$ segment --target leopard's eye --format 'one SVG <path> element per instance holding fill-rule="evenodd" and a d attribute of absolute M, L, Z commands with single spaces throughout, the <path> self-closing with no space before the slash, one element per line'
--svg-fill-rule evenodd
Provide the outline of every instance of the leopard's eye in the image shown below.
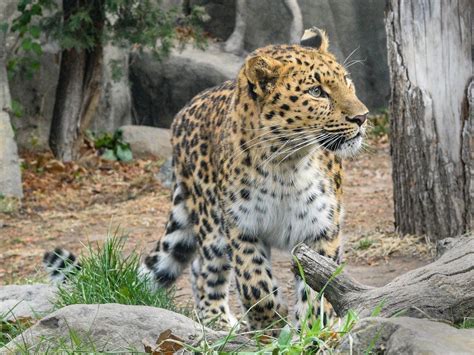
<path fill-rule="evenodd" d="M 308 93 L 312 96 L 316 98 L 323 98 L 328 97 L 327 93 L 323 91 L 321 87 L 319 86 L 315 87 L 313 87 L 308 90 Z"/>

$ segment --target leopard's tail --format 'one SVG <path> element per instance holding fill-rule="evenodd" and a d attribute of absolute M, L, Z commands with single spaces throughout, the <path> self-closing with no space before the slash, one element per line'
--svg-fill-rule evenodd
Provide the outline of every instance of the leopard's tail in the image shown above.
<path fill-rule="evenodd" d="M 172 203 L 172 208 L 164 237 L 158 242 L 155 250 L 146 257 L 141 268 L 141 274 L 146 276 L 155 281 L 157 285 L 165 287 L 170 286 L 181 274 L 194 258 L 197 248 L 197 238 L 193 231 L 193 219 L 187 207 L 187 203 L 190 196 L 185 185 L 181 183 L 177 183 L 174 188 Z"/>
<path fill-rule="evenodd" d="M 70 276 L 78 271 L 81 267 L 81 266 L 75 255 L 68 251 L 60 248 L 57 248 L 52 251 L 46 252 L 43 257 L 43 264 L 45 268 L 48 273 L 51 280 L 56 283 L 64 283 Z"/>

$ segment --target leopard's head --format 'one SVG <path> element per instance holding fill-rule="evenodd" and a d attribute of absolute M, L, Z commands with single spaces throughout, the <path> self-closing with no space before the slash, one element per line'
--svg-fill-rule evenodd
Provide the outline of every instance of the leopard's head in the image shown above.
<path fill-rule="evenodd" d="M 239 82 L 247 86 L 248 93 L 258 109 L 258 128 L 269 131 L 268 135 L 273 136 L 274 142 L 278 142 L 280 151 L 294 154 L 303 153 L 322 148 L 341 156 L 352 156 L 361 148 L 366 127 L 368 109 L 357 97 L 354 85 L 347 71 L 328 50 L 328 39 L 325 33 L 317 29 L 306 30 L 300 45 L 284 45 L 270 46 L 257 50 L 248 57 L 241 72 L 245 79 L 246 83 Z"/>

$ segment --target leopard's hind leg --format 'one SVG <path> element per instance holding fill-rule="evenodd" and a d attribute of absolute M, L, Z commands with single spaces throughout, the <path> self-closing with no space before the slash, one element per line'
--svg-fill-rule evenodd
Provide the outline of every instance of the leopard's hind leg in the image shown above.
<path fill-rule="evenodd" d="M 167 287 L 174 283 L 184 270 L 194 258 L 197 247 L 197 239 L 193 229 L 189 208 L 189 203 L 190 197 L 188 188 L 183 182 L 177 182 L 174 187 L 171 213 L 166 228 L 165 234 L 161 240 L 157 243 L 155 250 L 148 255 L 145 259 L 141 269 L 141 273 L 149 276 L 151 280 L 155 281 L 158 286 Z"/>

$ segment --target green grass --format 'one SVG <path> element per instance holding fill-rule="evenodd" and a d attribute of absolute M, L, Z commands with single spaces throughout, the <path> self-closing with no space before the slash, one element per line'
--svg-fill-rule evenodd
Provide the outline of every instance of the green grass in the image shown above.
<path fill-rule="evenodd" d="M 472 317 L 468 317 L 464 318 L 463 322 L 459 325 L 459 328 L 464 329 L 474 329 L 474 316 Z"/>
<path fill-rule="evenodd" d="M 359 250 L 364 250 L 369 249 L 373 244 L 375 242 L 367 237 L 366 238 L 360 239 L 356 248 Z"/>
<path fill-rule="evenodd" d="M 34 344 L 30 344 L 25 340 L 19 339 L 14 348 L 12 353 L 24 355 L 39 354 L 83 354 L 102 354 L 106 353 L 111 354 L 139 354 L 144 352 L 131 347 L 126 349 L 120 349 L 113 351 L 104 352 L 104 345 L 97 345 L 89 334 L 84 334 L 70 328 L 67 335 L 59 338 L 56 336 L 41 336 Z"/>
<path fill-rule="evenodd" d="M 14 338 L 28 328 L 30 325 L 27 320 L 21 321 L 23 320 L 16 319 L 10 320 L 9 317 L 11 311 L 4 314 L 0 314 L 0 348 L 4 346 Z"/>
<path fill-rule="evenodd" d="M 74 304 L 95 304 L 116 303 L 130 305 L 143 305 L 163 308 L 175 311 L 184 311 L 177 308 L 173 300 L 174 291 L 165 289 L 151 287 L 149 280 L 139 276 L 140 259 L 137 253 L 133 252 L 126 256 L 122 255 L 125 239 L 114 236 L 108 238 L 102 246 L 94 247 L 89 245 L 85 254 L 80 259 L 82 268 L 76 273 L 69 276 L 68 283 L 59 286 L 57 299 L 55 307 L 59 308 Z"/>

